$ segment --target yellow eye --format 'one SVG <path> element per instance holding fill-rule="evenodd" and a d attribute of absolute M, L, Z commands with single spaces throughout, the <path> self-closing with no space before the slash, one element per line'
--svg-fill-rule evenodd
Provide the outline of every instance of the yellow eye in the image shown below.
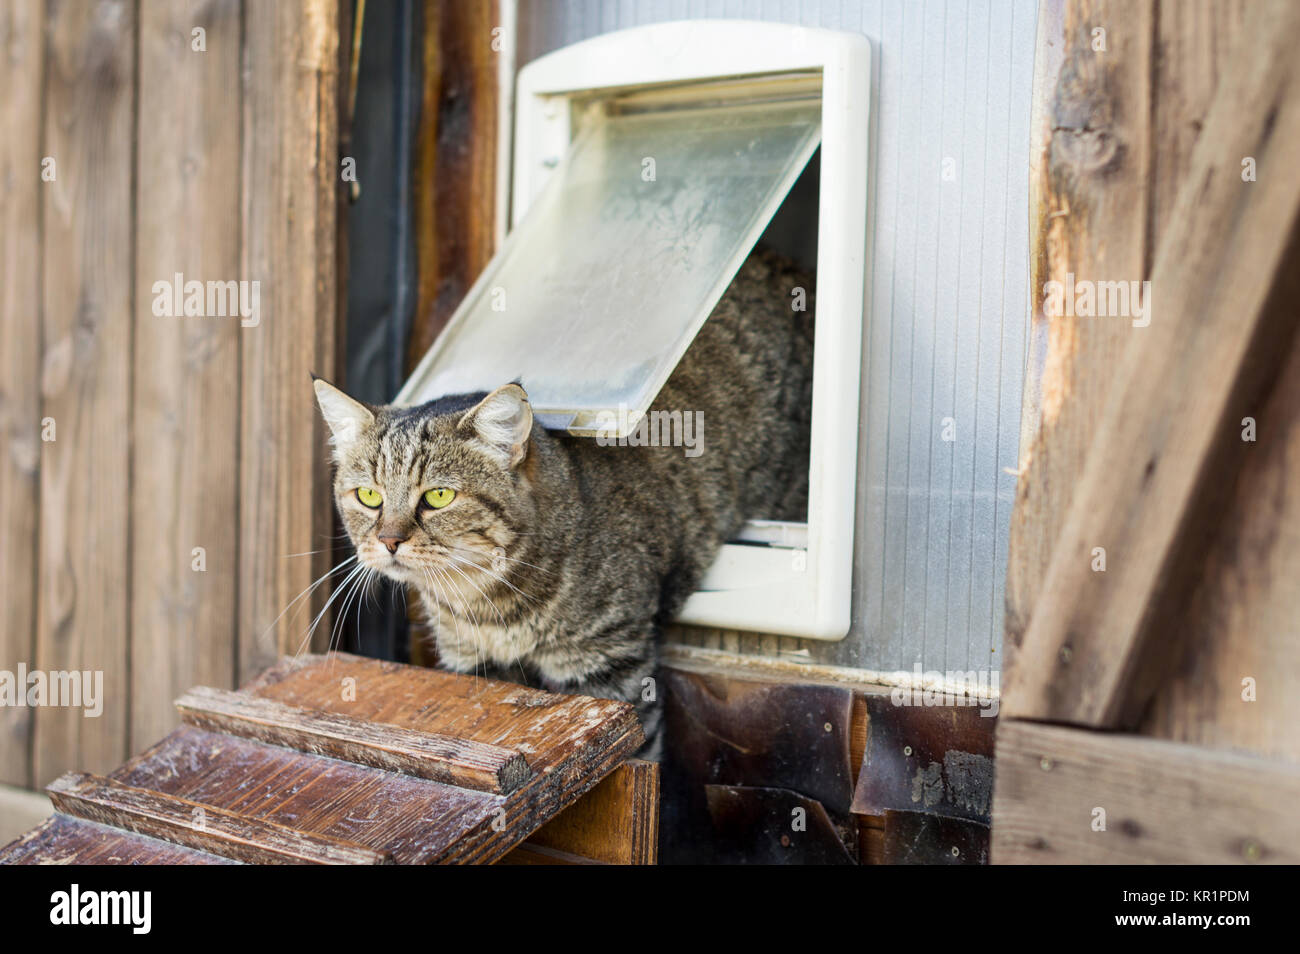
<path fill-rule="evenodd" d="M 425 492 L 424 496 L 424 500 L 427 505 L 434 509 L 440 509 L 450 504 L 457 494 L 454 490 L 447 488 L 436 488 Z"/>
<path fill-rule="evenodd" d="M 378 492 L 370 488 L 360 487 L 356 491 L 357 499 L 365 506 L 372 509 L 377 508 L 382 504 L 382 495 Z"/>

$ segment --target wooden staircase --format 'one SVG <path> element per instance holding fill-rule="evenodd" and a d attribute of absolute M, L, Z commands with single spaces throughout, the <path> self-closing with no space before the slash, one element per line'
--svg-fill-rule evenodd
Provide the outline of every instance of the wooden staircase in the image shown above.
<path fill-rule="evenodd" d="M 182 726 L 107 776 L 68 772 L 47 788 L 57 814 L 0 851 L 0 863 L 180 864 L 261 863 L 365 864 L 495 863 L 653 863 L 657 855 L 658 765 L 628 759 L 645 740 L 632 706 L 610 700 L 556 694 L 502 682 L 338 654 L 285 659 L 237 692 L 198 687 L 177 700 Z"/>

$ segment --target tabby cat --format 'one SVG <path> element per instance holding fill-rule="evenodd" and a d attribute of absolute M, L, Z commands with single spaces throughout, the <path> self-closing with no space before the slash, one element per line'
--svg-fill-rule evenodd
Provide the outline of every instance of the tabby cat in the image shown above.
<path fill-rule="evenodd" d="M 812 278 L 772 251 L 758 250 L 749 257 L 651 407 L 690 416 L 701 424 L 693 451 L 679 446 L 613 446 L 546 430 L 535 422 L 523 387 L 509 382 L 488 394 L 452 395 L 413 407 L 363 405 L 321 379 L 314 381 L 320 409 L 333 434 L 336 499 L 364 578 L 377 574 L 417 589 L 434 629 L 440 665 L 550 689 L 620 699 L 636 704 L 648 739 L 644 755 L 656 757 L 660 709 L 648 688 L 656 667 L 656 637 L 697 586 L 721 546 L 751 517 L 805 519 L 812 350 Z M 796 309 L 802 288 L 809 308 Z"/>

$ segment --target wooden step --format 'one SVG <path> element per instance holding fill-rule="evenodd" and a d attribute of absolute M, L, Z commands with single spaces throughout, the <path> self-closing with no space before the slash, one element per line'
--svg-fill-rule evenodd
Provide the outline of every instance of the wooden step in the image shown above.
<path fill-rule="evenodd" d="M 320 834 L 306 832 L 258 818 L 242 815 L 181 797 L 126 785 L 108 778 L 86 773 L 68 772 L 46 788 L 56 809 L 64 814 L 239 861 L 258 864 L 324 864 L 369 865 L 390 864 L 394 861 L 389 853 Z"/>
<path fill-rule="evenodd" d="M 175 701 L 183 722 L 194 726 L 310 753 L 480 791 L 508 795 L 533 776 L 522 753 L 500 746 L 392 725 L 363 721 L 345 715 L 287 704 L 258 696 L 198 686 Z"/>

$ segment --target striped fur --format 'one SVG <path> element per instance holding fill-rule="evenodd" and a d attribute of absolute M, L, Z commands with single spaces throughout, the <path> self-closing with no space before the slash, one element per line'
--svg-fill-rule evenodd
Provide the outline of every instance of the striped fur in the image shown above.
<path fill-rule="evenodd" d="M 806 498 L 812 345 L 812 278 L 771 252 L 752 254 L 654 403 L 654 410 L 702 412 L 704 452 L 691 458 L 681 447 L 600 446 L 595 440 L 548 432 L 533 422 L 522 388 L 511 384 L 488 394 L 450 396 L 416 407 L 366 407 L 318 380 L 321 408 L 335 436 L 336 500 L 361 564 L 418 589 L 434 627 L 441 666 L 547 687 L 637 703 L 654 756 L 661 708 L 655 692 L 655 638 L 697 585 L 722 544 L 752 517 L 803 519 Z M 436 511 L 420 504 L 424 491 L 440 486 L 457 491 L 451 505 Z M 383 506 L 368 510 L 356 497 L 358 486 L 381 492 Z M 807 311 L 792 310 L 792 291 L 800 286 L 808 293 Z M 403 540 L 391 554 L 380 536 Z"/>

